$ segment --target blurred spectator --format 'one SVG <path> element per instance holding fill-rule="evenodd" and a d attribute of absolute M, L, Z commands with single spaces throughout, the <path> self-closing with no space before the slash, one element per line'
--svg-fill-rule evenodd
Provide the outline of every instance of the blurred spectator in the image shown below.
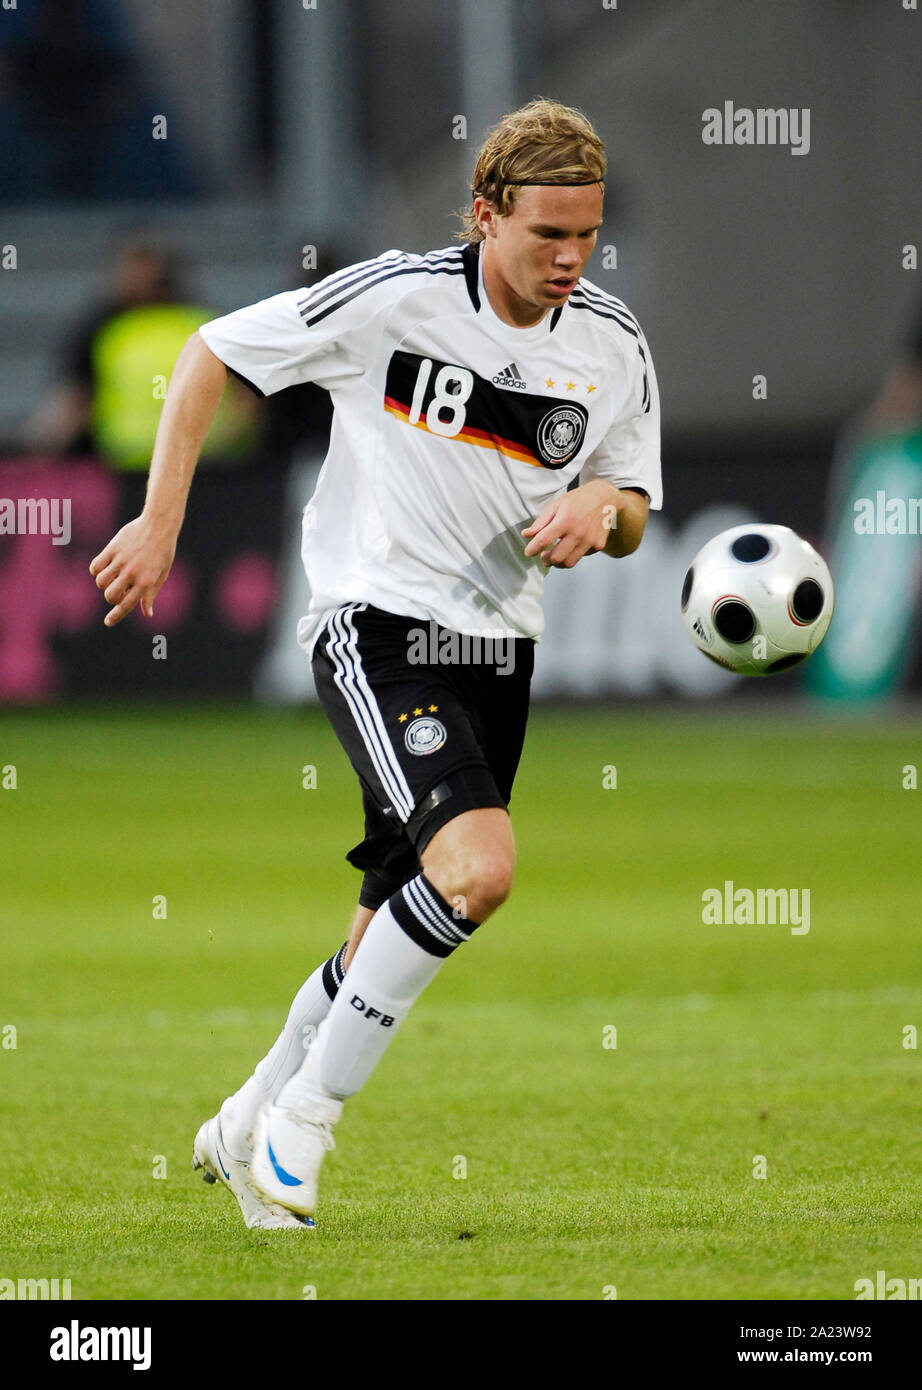
<path fill-rule="evenodd" d="M 897 361 L 893 364 L 878 393 L 859 425 L 861 432 L 876 435 L 913 432 L 922 425 L 922 308 L 920 308 L 913 328 Z"/>
<path fill-rule="evenodd" d="M 268 460 L 286 464 L 300 451 L 326 453 L 332 420 L 332 404 L 328 392 L 311 382 L 285 389 L 267 398 L 264 403 L 265 418 L 264 451 Z M 334 258 L 325 252 L 319 254 L 316 270 L 305 272 L 300 247 L 292 267 L 291 282 L 280 288 L 287 289 L 316 284 L 348 263 Z"/>
<path fill-rule="evenodd" d="M 175 139 L 152 139 L 152 116 L 163 110 L 163 97 L 157 98 L 148 84 L 149 55 L 142 55 L 140 37 L 130 32 L 130 14 L 106 0 L 32 0 L 12 6 L 2 5 L 3 50 L 0 54 L 0 200 L 6 203 L 106 197 L 134 198 L 184 195 L 197 190 Z"/>
<path fill-rule="evenodd" d="M 182 293 L 177 252 L 161 240 L 149 235 L 128 240 L 114 256 L 109 298 L 78 323 L 67 338 L 60 357 L 56 381 L 22 428 L 22 444 L 29 450 L 48 454 L 90 452 L 122 471 L 148 470 L 168 377 L 188 336 L 217 312 L 188 303 Z M 254 443 L 257 408 L 253 393 L 231 378 L 202 451 L 202 465 L 240 462 Z"/>

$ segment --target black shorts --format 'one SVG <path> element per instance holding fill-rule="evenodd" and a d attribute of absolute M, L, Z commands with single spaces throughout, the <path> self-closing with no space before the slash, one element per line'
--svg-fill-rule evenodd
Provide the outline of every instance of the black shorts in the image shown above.
<path fill-rule="evenodd" d="M 376 908 L 420 871 L 419 856 L 438 829 L 460 813 L 484 807 L 507 807 L 524 740 L 535 644 L 531 638 L 492 639 L 463 636 L 421 619 L 392 614 L 365 603 L 351 603 L 336 611 L 322 628 L 313 649 L 312 668 L 319 699 L 361 782 L 365 817 L 365 837 L 345 858 L 365 873 L 359 903 Z"/>

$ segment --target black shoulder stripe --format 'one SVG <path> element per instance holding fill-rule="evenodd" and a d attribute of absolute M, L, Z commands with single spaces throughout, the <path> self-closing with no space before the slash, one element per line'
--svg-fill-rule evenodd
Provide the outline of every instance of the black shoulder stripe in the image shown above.
<path fill-rule="evenodd" d="M 299 311 L 303 317 L 354 285 L 364 280 L 372 280 L 402 266 L 409 259 L 405 253 L 399 253 L 386 259 L 378 258 L 345 268 L 325 282 L 326 290 L 321 296 L 316 293 L 322 285 L 315 286 L 299 304 Z"/>
<path fill-rule="evenodd" d="M 648 413 L 650 409 L 650 396 L 648 375 L 646 358 L 640 337 L 638 336 L 637 341 L 638 349 L 643 365 L 643 386 L 642 413 Z"/>
<path fill-rule="evenodd" d="M 638 338 L 638 348 L 644 369 L 644 384 L 642 406 L 642 413 L 648 413 L 650 409 L 650 396 L 648 375 L 646 359 L 642 344 Z"/>
<path fill-rule="evenodd" d="M 578 292 L 574 291 L 569 298 L 569 304 L 578 309 L 585 309 L 599 317 L 613 321 L 617 323 L 640 342 L 640 333 L 639 326 L 635 325 L 633 321 L 626 320 L 616 313 L 599 307 L 591 302 L 576 297 Z"/>
<path fill-rule="evenodd" d="M 640 341 L 642 336 L 639 324 L 633 316 L 626 308 L 622 309 L 617 308 L 618 301 L 598 301 L 587 295 L 584 288 L 580 286 L 573 293 L 577 298 L 577 307 L 590 308 L 600 316 L 611 318 Z"/>
<path fill-rule="evenodd" d="M 465 273 L 460 263 L 455 269 L 448 266 L 433 267 L 421 265 L 400 268 L 380 276 L 369 282 L 358 286 L 321 312 L 305 319 L 306 326 L 313 326 L 367 290 L 385 281 L 399 276 L 417 274 L 444 274 L 452 276 L 461 276 Z"/>
<path fill-rule="evenodd" d="M 299 304 L 299 311 L 303 317 L 339 294 L 365 279 L 371 280 L 405 264 L 409 259 L 406 253 L 398 252 L 395 256 L 391 256 L 386 259 L 380 257 L 345 268 L 329 280 L 316 285 Z M 323 294 L 317 293 L 322 289 L 326 290 Z"/>
<path fill-rule="evenodd" d="M 619 323 L 635 336 L 640 337 L 640 326 L 628 310 L 621 311 L 610 303 L 597 301 L 589 297 L 581 286 L 576 288 L 570 296 L 569 302 L 575 302 L 578 307 L 588 308 L 602 317 L 612 318 Z"/>
<path fill-rule="evenodd" d="M 300 312 L 307 326 L 312 326 L 368 289 L 397 276 L 411 274 L 437 274 L 464 275 L 464 270 L 459 258 L 427 265 L 423 262 L 408 266 L 402 266 L 357 277 L 348 283 L 354 287 L 349 289 L 347 285 L 340 285 L 330 292 L 313 302 L 308 302 Z M 320 312 L 313 312 L 322 304 L 329 305 Z M 329 299 L 335 299 L 335 303 L 329 303 Z"/>
<path fill-rule="evenodd" d="M 573 308 L 587 310 L 600 318 L 612 320 L 616 322 L 635 338 L 643 366 L 643 386 L 642 413 L 649 413 L 651 402 L 646 357 L 641 339 L 639 326 L 635 326 L 633 322 L 627 322 L 616 314 L 604 311 L 593 304 L 574 298 L 579 291 L 575 291 L 570 296 L 569 303 Z"/>
<path fill-rule="evenodd" d="M 639 330 L 639 324 L 634 316 L 625 304 L 621 301 L 594 286 L 589 286 L 581 281 L 574 292 L 584 296 L 589 302 L 597 304 L 601 308 L 606 308 L 618 314 L 631 323 Z"/>
<path fill-rule="evenodd" d="M 399 264 L 406 253 L 398 253 L 387 258 L 380 257 L 353 264 L 335 272 L 307 290 L 304 297 L 298 304 L 299 313 L 303 312 L 326 301 L 330 296 L 351 285 L 364 275 L 380 273 Z M 327 292 L 320 298 L 316 293 L 323 285 Z"/>

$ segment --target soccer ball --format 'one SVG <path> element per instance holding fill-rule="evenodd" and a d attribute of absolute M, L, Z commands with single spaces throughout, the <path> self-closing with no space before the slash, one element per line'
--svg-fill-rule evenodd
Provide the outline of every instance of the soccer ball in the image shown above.
<path fill-rule="evenodd" d="M 681 596 L 682 615 L 693 641 L 705 655 L 737 674 L 755 676 L 773 675 L 801 663 L 819 646 L 830 624 L 834 603 L 833 583 L 826 563 L 809 544 L 787 526 L 752 524 L 737 526 L 718 534 L 701 548 L 686 573 Z"/>

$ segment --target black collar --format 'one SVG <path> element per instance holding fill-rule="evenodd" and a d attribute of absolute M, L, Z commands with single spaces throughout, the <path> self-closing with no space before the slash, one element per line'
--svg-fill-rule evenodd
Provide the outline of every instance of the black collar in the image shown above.
<path fill-rule="evenodd" d="M 481 304 L 479 290 L 479 271 L 480 243 L 469 243 L 462 249 L 462 260 L 467 290 L 473 306 L 476 312 L 480 312 Z M 552 333 L 560 318 L 564 306 L 560 305 L 552 311 L 548 331 Z"/>
<path fill-rule="evenodd" d="M 479 244 L 468 243 L 461 252 L 467 290 L 475 311 L 479 312 L 481 307 L 479 292 Z"/>

